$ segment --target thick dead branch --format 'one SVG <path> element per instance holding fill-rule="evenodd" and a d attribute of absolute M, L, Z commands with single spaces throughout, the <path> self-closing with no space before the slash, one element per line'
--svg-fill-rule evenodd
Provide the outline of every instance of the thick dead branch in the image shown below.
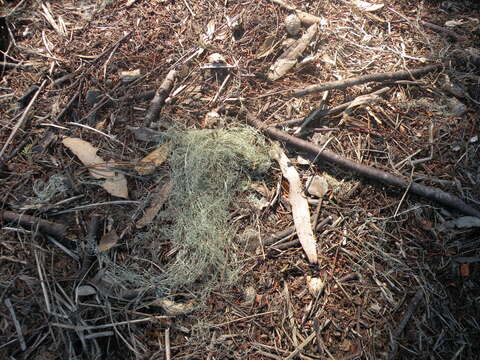
<path fill-rule="evenodd" d="M 416 77 L 422 76 L 434 71 L 442 68 L 443 64 L 433 64 L 416 69 L 403 71 L 380 73 L 364 75 L 348 79 L 329 82 L 324 84 L 308 86 L 304 89 L 298 90 L 293 93 L 293 96 L 298 97 L 333 89 L 344 89 L 353 86 L 371 82 L 397 81 L 398 80 L 415 80 Z"/>
<path fill-rule="evenodd" d="M 480 211 L 467 204 L 459 198 L 444 191 L 420 184 L 412 183 L 399 177 L 378 169 L 352 161 L 327 150 L 323 150 L 319 147 L 307 141 L 297 138 L 277 129 L 264 127 L 261 122 L 254 118 L 252 114 L 247 114 L 247 122 L 271 137 L 282 141 L 302 150 L 316 155 L 318 159 L 324 160 L 330 162 L 364 177 L 378 181 L 384 184 L 396 186 L 405 189 L 412 193 L 437 202 L 450 208 L 455 209 L 467 215 L 480 217 Z"/>
<path fill-rule="evenodd" d="M 145 125 L 149 125 L 153 122 L 157 120 L 160 112 L 172 88 L 177 74 L 177 70 L 171 70 L 167 75 L 165 79 L 157 90 L 154 97 L 151 102 L 149 108 L 145 117 Z"/>
<path fill-rule="evenodd" d="M 41 232 L 52 236 L 60 239 L 65 237 L 67 229 L 66 225 L 52 222 L 37 217 L 16 213 L 11 211 L 3 210 L 0 213 L 0 220 L 11 222 L 15 223 L 29 229 L 33 231 L 37 229 Z"/>

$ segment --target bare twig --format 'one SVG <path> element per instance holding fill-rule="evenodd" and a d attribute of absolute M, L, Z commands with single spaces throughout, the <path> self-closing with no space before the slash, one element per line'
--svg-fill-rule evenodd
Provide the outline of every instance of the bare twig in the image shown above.
<path fill-rule="evenodd" d="M 67 227 L 63 224 L 52 222 L 32 216 L 22 214 L 18 214 L 11 211 L 3 210 L 0 213 L 0 220 L 2 220 L 16 223 L 20 225 L 33 230 L 37 228 L 40 231 L 53 236 L 57 238 L 62 238 L 66 236 Z"/>
<path fill-rule="evenodd" d="M 29 103 L 25 109 L 22 115 L 18 120 L 8 138 L 0 152 L 0 158 L 2 157 L 6 149 L 15 135 L 19 129 L 23 124 L 29 112 L 36 100 L 40 92 L 41 92 L 47 81 L 48 80 L 44 80 L 33 97 L 31 99 Z"/>
<path fill-rule="evenodd" d="M 309 94 L 316 93 L 333 89 L 344 89 L 348 87 L 362 84 L 372 82 L 394 81 L 401 80 L 409 80 L 429 73 L 442 68 L 443 64 L 434 64 L 412 70 L 392 72 L 380 73 L 364 75 L 348 79 L 334 81 L 318 85 L 312 85 L 294 92 L 292 96 L 299 97 L 304 96 Z"/>
<path fill-rule="evenodd" d="M 156 92 L 154 97 L 151 102 L 147 113 L 144 121 L 145 125 L 149 126 L 152 122 L 156 121 L 163 106 L 172 88 L 177 74 L 177 70 L 171 70 L 167 75 L 165 79 L 162 83 Z"/>

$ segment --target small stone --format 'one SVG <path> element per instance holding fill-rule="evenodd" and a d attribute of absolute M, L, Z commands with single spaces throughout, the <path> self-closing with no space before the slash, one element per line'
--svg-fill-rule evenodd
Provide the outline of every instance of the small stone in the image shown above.
<path fill-rule="evenodd" d="M 286 29 L 287 33 L 291 36 L 296 36 L 300 33 L 301 27 L 301 22 L 297 15 L 295 14 L 291 14 L 286 17 L 285 22 Z"/>

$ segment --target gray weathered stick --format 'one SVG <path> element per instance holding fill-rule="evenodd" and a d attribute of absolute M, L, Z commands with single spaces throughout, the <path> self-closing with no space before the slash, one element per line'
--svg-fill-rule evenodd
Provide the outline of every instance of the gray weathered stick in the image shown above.
<path fill-rule="evenodd" d="M 327 150 L 323 150 L 319 147 L 307 141 L 297 138 L 277 129 L 264 127 L 260 121 L 254 118 L 251 114 L 247 114 L 247 122 L 252 126 L 257 128 L 273 138 L 283 141 L 300 149 L 316 155 L 318 159 L 327 161 L 354 172 L 359 175 L 378 181 L 384 184 L 396 186 L 403 189 L 409 189 L 409 192 L 437 202 L 448 207 L 455 209 L 467 215 L 480 217 L 480 211 L 469 205 L 459 198 L 443 191 L 435 188 L 416 183 L 411 183 L 404 179 L 375 168 L 352 161 Z"/>
<path fill-rule="evenodd" d="M 309 86 L 304 89 L 297 90 L 293 94 L 293 96 L 298 97 L 333 89 L 344 89 L 348 87 L 362 84 L 372 82 L 394 81 L 401 80 L 410 80 L 442 68 L 443 64 L 433 64 L 412 70 L 392 72 L 380 73 L 364 75 L 348 79 L 329 82 L 322 84 Z"/>

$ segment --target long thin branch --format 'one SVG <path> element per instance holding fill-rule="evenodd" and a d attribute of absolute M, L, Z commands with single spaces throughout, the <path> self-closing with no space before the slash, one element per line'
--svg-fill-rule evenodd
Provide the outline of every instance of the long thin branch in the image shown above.
<path fill-rule="evenodd" d="M 318 159 L 324 160 L 354 172 L 364 177 L 378 181 L 384 184 L 396 186 L 405 189 L 409 189 L 409 192 L 437 202 L 448 207 L 455 209 L 467 215 L 480 217 L 480 211 L 467 204 L 462 199 L 438 189 L 416 183 L 411 183 L 404 179 L 375 168 L 352 161 L 327 150 L 323 150 L 319 147 L 309 142 L 287 134 L 280 130 L 273 128 L 267 128 L 258 120 L 254 118 L 252 114 L 247 114 L 247 121 L 250 125 L 259 129 L 271 137 L 287 143 L 295 147 L 316 155 Z"/>
<path fill-rule="evenodd" d="M 369 74 L 347 79 L 329 82 L 318 85 L 312 85 L 294 92 L 292 96 L 298 97 L 333 89 L 344 89 L 348 87 L 362 84 L 372 82 L 394 81 L 401 80 L 410 80 L 442 68 L 443 64 L 433 64 L 412 70 L 392 72 Z"/>

